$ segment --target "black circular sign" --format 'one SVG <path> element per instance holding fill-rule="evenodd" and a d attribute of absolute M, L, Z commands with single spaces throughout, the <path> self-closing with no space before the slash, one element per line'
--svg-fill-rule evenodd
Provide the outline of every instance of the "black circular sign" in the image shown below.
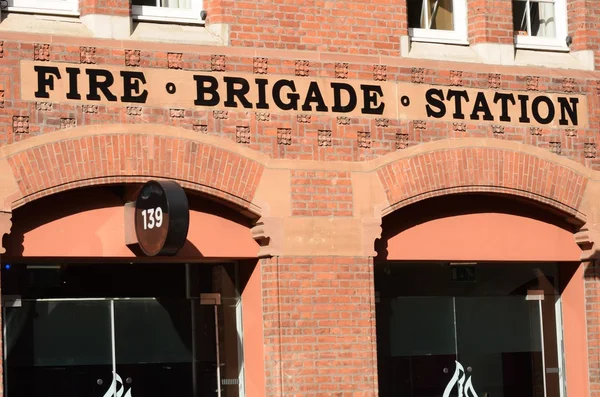
<path fill-rule="evenodd" d="M 186 241 L 189 227 L 189 206 L 186 194 L 180 185 L 172 181 L 148 181 L 141 189 L 136 200 L 135 219 L 135 230 L 139 246 L 144 253 L 149 256 L 166 255 L 175 255 Z"/>

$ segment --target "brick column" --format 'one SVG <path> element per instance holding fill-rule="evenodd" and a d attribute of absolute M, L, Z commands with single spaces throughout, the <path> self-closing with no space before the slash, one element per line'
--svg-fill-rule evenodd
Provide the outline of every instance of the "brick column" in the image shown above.
<path fill-rule="evenodd" d="M 79 0 L 79 4 L 81 20 L 93 33 L 95 37 L 121 39 L 129 37 L 132 31 L 131 8 L 131 0 Z"/>
<path fill-rule="evenodd" d="M 377 396 L 377 376 L 373 258 L 343 257 L 277 257 L 262 260 L 263 305 L 265 350 L 266 396 L 319 396 L 348 395 Z"/>
<path fill-rule="evenodd" d="M 500 64 L 504 63 L 503 60 L 512 60 L 514 57 L 514 40 L 513 25 L 512 4 L 512 0 L 467 0 L 468 24 L 468 38 L 473 49 L 481 56 L 483 60 L 491 63 Z"/>
<path fill-rule="evenodd" d="M 600 41 L 597 39 L 600 34 L 600 2 L 593 0 L 567 0 L 568 26 L 568 32 L 572 39 L 571 49 L 571 53 L 581 59 L 586 59 L 593 57 L 595 61 L 595 68 L 599 65 L 598 61 L 600 54 Z"/>

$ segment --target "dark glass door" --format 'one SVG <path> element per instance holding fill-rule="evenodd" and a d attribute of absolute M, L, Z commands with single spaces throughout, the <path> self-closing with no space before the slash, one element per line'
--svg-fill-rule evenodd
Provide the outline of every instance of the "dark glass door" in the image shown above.
<path fill-rule="evenodd" d="M 375 278 L 379 296 L 376 307 L 380 396 L 385 397 L 560 397 L 562 364 L 559 359 L 560 303 L 554 284 L 552 268 L 545 269 L 545 273 L 535 266 L 504 268 L 500 265 L 481 266 L 475 271 L 476 277 L 455 277 L 448 265 L 418 264 L 388 268 Z"/>
<path fill-rule="evenodd" d="M 68 397 L 91 396 L 103 397 L 105 385 L 97 380 L 110 378 L 112 371 L 111 347 L 112 343 L 110 302 L 102 301 L 45 300 L 43 301 L 25 301 L 18 307 L 6 307 L 4 315 L 6 336 L 5 341 L 5 388 L 8 396 L 27 396 L 31 397 L 54 396 Z"/>
<path fill-rule="evenodd" d="M 18 307 L 5 307 L 7 352 L 5 385 L 8 396 L 46 397 L 50 396 L 73 397 L 161 397 L 171 395 L 197 397 L 219 397 L 223 394 L 218 389 L 220 371 L 216 337 L 216 322 L 219 312 L 213 298 L 219 294 L 212 294 L 211 303 L 203 304 L 201 299 L 159 299 L 155 298 L 99 299 L 26 300 Z"/>
<path fill-rule="evenodd" d="M 137 299 L 114 301 L 115 319 L 115 348 L 116 370 L 124 391 L 133 390 L 135 396 L 150 397 L 160 397 L 169 395 L 210 397 L 217 396 L 217 357 L 215 325 L 215 305 L 200 305 L 197 300 L 184 301 L 176 300 Z"/>

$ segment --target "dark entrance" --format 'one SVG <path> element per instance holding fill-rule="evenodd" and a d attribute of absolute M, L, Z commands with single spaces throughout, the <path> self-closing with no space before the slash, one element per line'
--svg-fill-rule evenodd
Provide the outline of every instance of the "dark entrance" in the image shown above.
<path fill-rule="evenodd" d="M 3 265 L 2 277 L 5 353 L 5 396 L 118 397 L 160 397 L 167 396 L 212 397 L 238 397 L 240 392 L 241 362 L 236 309 L 240 299 L 235 284 L 235 264 L 99 264 L 33 265 Z"/>
<path fill-rule="evenodd" d="M 560 298 L 556 264 L 490 263 L 466 264 L 432 263 L 383 263 L 376 265 L 375 273 L 378 357 L 380 396 L 385 397 L 559 397 L 563 388 L 562 333 Z"/>

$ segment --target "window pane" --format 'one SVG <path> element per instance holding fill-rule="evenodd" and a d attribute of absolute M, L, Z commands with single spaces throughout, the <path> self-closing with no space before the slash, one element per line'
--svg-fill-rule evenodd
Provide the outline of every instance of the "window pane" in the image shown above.
<path fill-rule="evenodd" d="M 435 29 L 442 30 L 454 30 L 453 11 L 453 0 L 408 0 L 407 4 L 408 10 L 408 14 L 409 28 Z"/>
<path fill-rule="evenodd" d="M 22 307 L 6 308 L 5 315 L 7 360 L 6 364 L 6 395 L 12 397 L 45 397 L 50 395 L 65 397 L 102 397 L 112 377 L 111 336 L 110 307 L 108 301 L 40 301 L 36 302 L 24 301 Z"/>
<path fill-rule="evenodd" d="M 527 3 L 524 1 L 513 1 L 513 18 L 514 30 L 516 35 L 528 35 L 527 22 L 527 13 L 526 11 L 527 7 Z"/>
<path fill-rule="evenodd" d="M 132 0 L 132 5 L 143 6 L 154 6 L 170 8 L 181 9 L 192 9 L 192 0 L 136 0 Z"/>
<path fill-rule="evenodd" d="M 155 6 L 157 5 L 155 0 L 132 0 L 132 4 L 138 6 Z"/>
<path fill-rule="evenodd" d="M 530 4 L 531 22 L 531 35 L 539 37 L 556 37 L 556 29 L 555 6 L 553 3 L 543 2 L 532 2 Z"/>

